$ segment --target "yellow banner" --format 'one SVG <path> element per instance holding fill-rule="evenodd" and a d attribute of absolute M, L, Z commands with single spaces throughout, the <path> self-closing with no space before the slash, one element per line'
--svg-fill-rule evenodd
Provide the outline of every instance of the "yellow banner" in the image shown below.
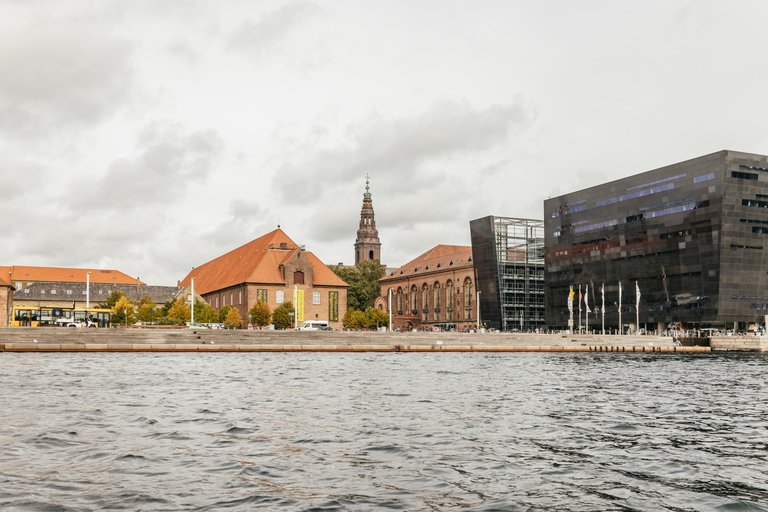
<path fill-rule="evenodd" d="M 297 321 L 297 325 L 300 325 L 304 320 L 304 290 L 297 290 L 297 295 L 295 307 Z"/>

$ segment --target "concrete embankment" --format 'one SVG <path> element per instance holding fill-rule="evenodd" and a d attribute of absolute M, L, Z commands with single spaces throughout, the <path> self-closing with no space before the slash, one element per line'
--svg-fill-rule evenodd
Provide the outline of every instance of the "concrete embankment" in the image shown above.
<path fill-rule="evenodd" d="M 362 332 L 210 330 L 170 329 L 85 329 L 40 327 L 36 328 L 0 328 L 0 351 L 11 352 L 31 351 L 40 352 L 222 352 L 226 351 L 247 352 L 267 351 L 358 352 L 575 352 L 710 352 L 709 346 L 676 346 L 671 337 L 498 333 L 432 333 Z"/>

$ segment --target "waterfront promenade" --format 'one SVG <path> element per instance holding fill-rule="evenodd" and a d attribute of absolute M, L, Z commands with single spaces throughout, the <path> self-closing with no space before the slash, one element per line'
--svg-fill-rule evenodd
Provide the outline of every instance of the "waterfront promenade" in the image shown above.
<path fill-rule="evenodd" d="M 164 352 L 285 351 L 366 352 L 478 352 L 543 352 L 704 352 L 721 350 L 732 351 L 768 351 L 768 338 L 749 336 L 690 340 L 683 338 L 684 346 L 676 345 L 671 337 L 647 336 L 612 336 L 565 334 L 491 333 L 396 332 L 285 331 L 182 329 L 83 329 L 42 327 L 34 328 L 0 328 L 0 351 L 11 352 L 23 351 L 68 352 L 93 351 L 109 352 L 150 351 Z"/>

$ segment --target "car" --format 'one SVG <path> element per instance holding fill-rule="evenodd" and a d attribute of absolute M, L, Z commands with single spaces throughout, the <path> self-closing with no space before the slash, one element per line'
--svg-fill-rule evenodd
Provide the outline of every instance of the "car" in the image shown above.
<path fill-rule="evenodd" d="M 327 321 L 314 320 L 312 321 L 305 321 L 296 329 L 303 331 L 324 330 L 328 330 L 324 328 L 330 327 Z"/>
<path fill-rule="evenodd" d="M 211 328 L 204 324 L 195 322 L 186 322 L 186 328 L 193 329 L 208 329 Z"/>

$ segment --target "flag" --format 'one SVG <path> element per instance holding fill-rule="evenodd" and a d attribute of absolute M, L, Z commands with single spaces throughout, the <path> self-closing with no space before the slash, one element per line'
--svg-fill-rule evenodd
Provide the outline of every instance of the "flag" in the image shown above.
<path fill-rule="evenodd" d="M 605 300 L 604 287 L 604 283 L 602 283 L 601 293 L 602 299 L 602 305 L 601 310 L 604 314 L 605 306 Z"/>
<path fill-rule="evenodd" d="M 588 305 L 588 285 L 587 285 L 584 298 L 585 309 L 587 313 L 590 313 L 591 311 Z"/>
<path fill-rule="evenodd" d="M 581 304 L 582 302 L 582 294 L 580 284 L 579 286 L 579 312 L 583 311 L 582 310 Z"/>
<path fill-rule="evenodd" d="M 574 293 L 573 288 L 571 285 L 570 290 L 568 297 L 568 308 L 571 313 L 573 312 L 573 303 Z"/>
<path fill-rule="evenodd" d="M 636 307 L 639 308 L 640 299 L 641 295 L 639 287 L 638 281 L 636 281 Z"/>
<path fill-rule="evenodd" d="M 619 282 L 619 301 L 618 305 L 619 307 L 619 311 L 621 311 L 622 297 L 622 289 L 621 282 Z"/>

